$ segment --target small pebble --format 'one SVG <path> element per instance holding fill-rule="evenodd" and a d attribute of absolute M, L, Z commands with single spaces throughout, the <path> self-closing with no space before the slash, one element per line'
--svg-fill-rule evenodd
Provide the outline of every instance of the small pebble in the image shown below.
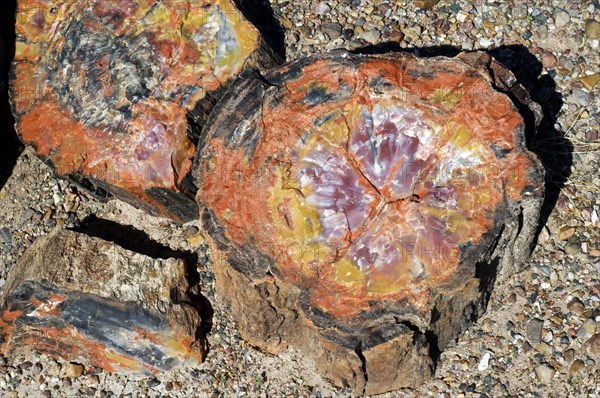
<path fill-rule="evenodd" d="M 591 356 L 595 356 L 600 354 L 600 334 L 594 334 L 585 344 L 586 352 Z"/>
<path fill-rule="evenodd" d="M 589 95 L 584 91 L 580 89 L 578 90 L 574 90 L 571 94 L 571 96 L 575 102 L 576 103 L 582 106 L 588 106 L 590 102 Z"/>
<path fill-rule="evenodd" d="M 535 318 L 530 320 L 527 326 L 527 337 L 530 344 L 538 344 L 541 340 L 543 321 L 540 319 Z"/>
<path fill-rule="evenodd" d="M 9 229 L 5 227 L 4 227 L 0 229 L 0 243 L 11 243 L 12 237 L 11 233 Z"/>
<path fill-rule="evenodd" d="M 482 48 L 486 48 L 490 47 L 493 43 L 493 41 L 484 37 L 481 37 L 479 40 L 479 44 Z"/>
<path fill-rule="evenodd" d="M 23 361 L 25 362 L 21 363 L 19 367 L 24 370 L 28 370 L 32 368 L 33 364 L 31 361 Z"/>
<path fill-rule="evenodd" d="M 566 26 L 570 21 L 570 16 L 567 12 L 563 11 L 561 11 L 554 17 L 555 21 L 555 25 L 557 28 L 561 28 Z"/>
<path fill-rule="evenodd" d="M 148 381 L 148 385 L 150 388 L 154 388 L 159 386 L 161 383 L 158 379 L 154 378 Z"/>
<path fill-rule="evenodd" d="M 327 3 L 323 2 L 317 2 L 312 4 L 311 11 L 317 15 L 323 15 L 328 14 L 331 10 L 330 6 Z"/>
<path fill-rule="evenodd" d="M 567 308 L 572 312 L 579 314 L 583 313 L 585 310 L 585 306 L 582 301 L 579 298 L 575 297 L 567 304 Z"/>
<path fill-rule="evenodd" d="M 545 384 L 549 384 L 554 376 L 556 372 L 556 371 L 553 367 L 546 363 L 543 363 L 535 368 L 535 373 L 537 378 L 540 383 Z"/>
<path fill-rule="evenodd" d="M 375 44 L 379 41 L 380 35 L 381 34 L 379 30 L 375 29 L 369 29 L 371 30 L 364 31 L 360 36 L 360 38 L 371 44 Z"/>
<path fill-rule="evenodd" d="M 579 80 L 584 86 L 587 90 L 592 90 L 600 80 L 600 76 L 599 72 L 591 75 L 585 75 L 580 77 Z M 593 221 L 591 222 L 595 224 Z"/>
<path fill-rule="evenodd" d="M 542 63 L 543 67 L 547 69 L 551 69 L 555 68 L 558 62 L 557 58 L 550 52 L 546 51 L 542 54 Z"/>
<path fill-rule="evenodd" d="M 566 362 L 567 363 L 571 363 L 573 360 L 575 356 L 575 350 L 573 349 L 569 349 L 564 352 L 563 356 Z"/>
<path fill-rule="evenodd" d="M 98 375 L 91 375 L 88 380 L 88 384 L 93 387 L 95 387 L 99 385 L 100 383 L 100 379 Z"/>
<path fill-rule="evenodd" d="M 327 23 L 322 26 L 322 28 L 323 32 L 327 34 L 331 39 L 336 39 L 341 36 L 343 28 L 341 24 L 337 23 Z"/>
<path fill-rule="evenodd" d="M 585 365 L 584 361 L 578 359 L 574 361 L 569 368 L 568 372 L 570 376 L 574 376 L 575 375 L 585 367 Z"/>
<path fill-rule="evenodd" d="M 519 3 L 512 7 L 512 17 L 517 20 L 524 19 L 527 17 L 528 13 L 527 7 L 525 4 Z"/>
<path fill-rule="evenodd" d="M 83 374 L 85 370 L 84 366 L 81 364 L 71 362 L 66 365 L 65 374 L 68 378 L 77 378 L 83 375 Z"/>
<path fill-rule="evenodd" d="M 38 375 L 42 372 L 43 368 L 41 364 L 38 362 L 37 362 L 33 365 L 32 370 L 32 374 L 37 375 Z"/>
<path fill-rule="evenodd" d="M 588 339 L 595 334 L 596 330 L 596 323 L 594 319 L 590 318 L 589 317 L 577 331 L 577 337 L 580 341 L 583 340 L 583 341 Z"/>
<path fill-rule="evenodd" d="M 592 20 L 586 23 L 586 27 L 585 32 L 587 38 L 592 40 L 600 38 L 600 22 Z"/>
<path fill-rule="evenodd" d="M 486 352 L 483 356 L 478 366 L 478 370 L 481 372 L 482 372 L 488 369 L 489 365 L 489 362 L 491 355 L 489 352 Z"/>

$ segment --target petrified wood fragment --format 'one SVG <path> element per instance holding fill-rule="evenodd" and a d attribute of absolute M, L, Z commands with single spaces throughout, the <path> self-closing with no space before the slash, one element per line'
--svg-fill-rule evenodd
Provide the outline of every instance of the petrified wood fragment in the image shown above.
<path fill-rule="evenodd" d="M 203 338 L 200 334 L 200 317 L 193 299 L 197 287 L 189 286 L 185 262 L 174 259 L 156 259 L 126 250 L 112 243 L 75 232 L 57 229 L 50 234 L 40 238 L 27 250 L 10 274 L 0 299 L 0 352 L 5 355 L 14 355 L 34 350 L 56 357 L 111 371 L 138 373 L 147 373 L 168 370 L 175 366 L 200 364 L 204 351 Z"/>
<path fill-rule="evenodd" d="M 151 212 L 182 220 L 194 219 L 198 213 L 193 198 L 196 189 L 185 182 L 195 152 L 194 137 L 198 132 L 187 123 L 201 124 L 228 80 L 245 67 L 263 64 L 271 66 L 275 61 L 256 30 L 235 7 L 230 0 L 147 0 L 139 1 L 117 0 L 25 0 L 18 3 L 16 51 L 11 86 L 11 96 L 18 132 L 23 141 L 33 145 L 40 156 L 46 159 L 59 175 L 67 175 L 99 193 L 107 191 Z"/>
<path fill-rule="evenodd" d="M 498 87 L 527 102 L 511 74 L 484 53 L 463 54 L 453 59 L 442 57 L 422 59 L 406 54 L 367 56 L 341 53 L 302 59 L 261 76 L 249 74 L 240 79 L 214 110 L 193 167 L 202 220 L 212 239 L 218 288 L 231 306 L 246 340 L 273 353 L 294 345 L 313 357 L 324 374 L 338 385 L 351 387 L 359 393 L 378 393 L 406 386 L 415 386 L 431 375 L 436 353 L 455 340 L 484 307 L 494 274 L 521 264 L 531 248 L 543 191 L 543 174 L 537 158 L 525 148 L 525 122 L 510 99 Z"/>

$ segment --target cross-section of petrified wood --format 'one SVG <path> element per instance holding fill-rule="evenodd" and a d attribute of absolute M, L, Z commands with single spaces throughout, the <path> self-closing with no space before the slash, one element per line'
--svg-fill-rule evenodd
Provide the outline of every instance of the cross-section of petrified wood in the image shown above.
<path fill-rule="evenodd" d="M 525 122 L 503 89 L 526 102 L 529 98 L 514 81 L 512 75 L 484 53 L 462 54 L 458 57 L 421 59 L 405 54 L 363 56 L 340 53 L 303 59 L 263 75 L 248 75 L 240 79 L 215 110 L 193 166 L 203 224 L 212 237 L 218 288 L 232 309 L 247 340 L 274 353 L 292 344 L 312 356 L 323 373 L 338 385 L 354 388 L 357 392 L 376 393 L 418 384 L 432 373 L 436 353 L 455 340 L 484 307 L 494 274 L 510 265 L 520 265 L 531 248 L 543 192 L 543 176 L 538 159 L 525 148 Z"/>
<path fill-rule="evenodd" d="M 5 355 L 14 355 L 33 350 L 66 360 L 78 362 L 109 371 L 144 373 L 168 370 L 176 366 L 200 364 L 204 351 L 203 338 L 200 334 L 200 316 L 194 298 L 197 287 L 188 284 L 186 265 L 182 260 L 153 258 L 126 250 L 110 242 L 71 231 L 55 230 L 50 235 L 40 238 L 29 248 L 10 273 L 0 301 L 0 352 Z"/>
<path fill-rule="evenodd" d="M 32 144 L 38 153 L 50 163 L 59 175 L 68 175 L 85 184 L 112 193 L 149 211 L 184 220 L 195 218 L 197 209 L 192 198 L 195 190 L 184 181 L 195 152 L 195 144 L 189 137 L 198 133 L 187 122 L 201 123 L 227 81 L 246 66 L 271 65 L 274 60 L 253 26 L 243 17 L 230 0 L 135 0 L 23 0 L 18 3 L 16 51 L 11 86 L 11 97 L 19 134 L 24 142 Z"/>

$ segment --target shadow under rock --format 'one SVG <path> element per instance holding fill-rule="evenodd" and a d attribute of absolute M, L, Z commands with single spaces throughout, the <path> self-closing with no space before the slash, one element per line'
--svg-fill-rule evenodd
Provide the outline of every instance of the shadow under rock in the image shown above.
<path fill-rule="evenodd" d="M 17 0 L 2 0 L 0 6 L 0 189 L 3 187 L 10 176 L 23 147 L 18 138 L 14 126 L 14 122 L 9 101 L 8 90 L 10 66 L 14 57 L 15 49 L 15 20 Z"/>
<path fill-rule="evenodd" d="M 200 292 L 199 287 L 201 280 L 197 269 L 198 261 L 197 254 L 185 251 L 175 250 L 152 239 L 145 232 L 128 225 L 123 225 L 116 222 L 104 219 L 91 215 L 85 219 L 71 230 L 112 242 L 128 250 L 155 258 L 167 259 L 174 258 L 183 260 L 186 265 L 186 276 L 189 287 L 186 297 L 180 297 L 176 292 L 172 292 L 171 300 L 176 304 L 183 303 L 191 305 L 197 310 L 201 320 L 200 330 L 197 331 L 199 339 L 202 335 L 206 335 L 212 331 L 214 310 L 209 300 Z"/>
<path fill-rule="evenodd" d="M 558 115 L 563 105 L 563 95 L 556 90 L 556 84 L 549 74 L 542 75 L 542 64 L 522 45 L 506 45 L 490 51 L 491 55 L 513 73 L 520 84 L 524 86 L 533 100 L 542 107 L 542 119 L 534 136 L 528 137 L 528 146 L 540 159 L 545 170 L 545 195 L 536 239 L 544 226 L 556 204 L 561 190 L 570 176 L 573 163 L 573 146 L 569 140 L 565 138 L 564 132 L 558 131 L 555 127 Z M 524 115 L 526 123 L 534 123 L 533 115 Z"/>
<path fill-rule="evenodd" d="M 555 206 L 562 188 L 570 175 L 573 162 L 573 146 L 555 126 L 558 114 L 563 104 L 562 95 L 556 91 L 556 84 L 549 74 L 542 74 L 543 66 L 532 53 L 523 45 L 516 44 L 501 46 L 493 50 L 485 51 L 515 75 L 517 82 L 525 88 L 533 101 L 541 106 L 542 114 L 542 119 L 536 129 L 535 116 L 530 108 L 522 104 L 510 93 L 506 93 L 513 101 L 524 119 L 526 130 L 526 143 L 528 148 L 538 156 L 545 170 L 545 194 L 540 217 L 536 240 Z M 397 42 L 387 42 L 360 48 L 353 52 L 361 54 L 383 54 L 389 52 L 409 52 L 422 57 L 429 57 L 442 56 L 453 57 L 459 54 L 462 50 L 457 47 L 448 45 L 419 48 L 401 48 Z"/>

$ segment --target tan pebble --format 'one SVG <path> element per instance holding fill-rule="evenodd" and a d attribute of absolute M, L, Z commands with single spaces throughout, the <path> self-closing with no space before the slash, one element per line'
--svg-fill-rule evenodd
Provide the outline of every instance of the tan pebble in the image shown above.
<path fill-rule="evenodd" d="M 85 369 L 83 365 L 82 364 L 74 363 L 68 363 L 66 367 L 65 372 L 66 376 L 70 378 L 77 378 L 83 375 Z"/>
<path fill-rule="evenodd" d="M 201 233 L 197 233 L 187 238 L 187 242 L 190 246 L 194 247 L 198 247 L 202 244 L 205 243 L 205 239 L 203 235 Z"/>
<path fill-rule="evenodd" d="M 591 90 L 600 80 L 600 74 L 596 73 L 596 74 L 589 75 L 585 75 L 580 77 L 579 80 L 584 86 L 587 90 Z"/>
<path fill-rule="evenodd" d="M 49 208 L 49 209 L 46 210 L 43 216 L 43 220 L 47 220 L 51 218 L 54 214 L 54 210 Z"/>
<path fill-rule="evenodd" d="M 579 298 L 575 297 L 567 304 L 567 308 L 571 311 L 576 313 L 579 314 L 583 313 L 585 310 L 585 305 L 581 301 Z"/>
<path fill-rule="evenodd" d="M 542 354 L 546 356 L 551 356 L 552 352 L 552 351 L 549 345 L 543 342 L 541 342 L 536 346 L 536 350 Z"/>
<path fill-rule="evenodd" d="M 425 9 L 429 9 L 436 5 L 440 0 L 415 0 L 414 2 L 414 6 L 417 8 Z"/>
<path fill-rule="evenodd" d="M 600 354 L 600 334 L 594 334 L 585 344 L 586 351 L 589 355 L 593 356 L 598 355 Z"/>
<path fill-rule="evenodd" d="M 535 373 L 537 377 L 538 381 L 539 381 L 543 384 L 549 384 L 552 380 L 556 372 L 554 368 L 548 364 L 542 364 L 535 368 Z"/>
<path fill-rule="evenodd" d="M 600 38 L 600 22 L 593 20 L 586 22 L 586 37 L 589 39 L 596 39 Z"/>
<path fill-rule="evenodd" d="M 577 360 L 576 359 L 570 367 L 568 372 L 570 376 L 572 376 L 576 374 L 582 369 L 585 367 L 585 362 L 580 359 Z"/>
<path fill-rule="evenodd" d="M 566 76 L 571 74 L 571 71 L 569 69 L 563 68 L 558 68 L 558 71 L 561 75 Z"/>
<path fill-rule="evenodd" d="M 559 239 L 562 240 L 567 240 L 574 235 L 574 234 L 576 230 L 574 227 L 565 227 L 567 228 L 562 228 L 559 234 Z"/>

